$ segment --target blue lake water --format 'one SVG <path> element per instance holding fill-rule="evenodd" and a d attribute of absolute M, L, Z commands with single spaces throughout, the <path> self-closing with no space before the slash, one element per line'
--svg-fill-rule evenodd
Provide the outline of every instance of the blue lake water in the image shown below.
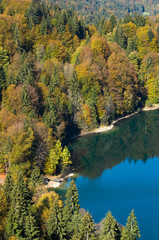
<path fill-rule="evenodd" d="M 128 216 L 133 208 L 138 221 L 141 234 L 143 240 L 158 240 L 159 204 L 159 111 L 151 111 L 149 112 L 141 113 L 129 119 L 119 122 L 111 132 L 96 134 L 78 138 L 69 147 L 72 153 L 73 163 L 75 170 L 78 174 L 75 180 L 79 193 L 79 198 L 81 207 L 89 211 L 93 216 L 95 222 L 99 222 L 104 218 L 109 209 L 120 224 L 125 225 Z M 65 187 L 69 185 L 69 180 Z"/>

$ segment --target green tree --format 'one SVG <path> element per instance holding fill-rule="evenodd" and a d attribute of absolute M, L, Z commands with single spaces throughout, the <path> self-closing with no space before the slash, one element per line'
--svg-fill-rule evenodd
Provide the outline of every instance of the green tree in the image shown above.
<path fill-rule="evenodd" d="M 77 117 L 77 113 L 79 106 L 79 93 L 80 89 L 79 88 L 79 84 L 77 76 L 76 71 L 74 71 L 72 77 L 69 79 L 68 84 L 69 94 L 69 98 L 71 105 L 70 107 L 69 105 L 69 111 L 72 115 L 73 116 L 73 120 L 76 121 Z"/>
<path fill-rule="evenodd" d="M 72 217 L 72 221 L 70 227 L 71 237 L 70 235 L 71 239 L 71 240 L 75 240 L 80 239 L 80 231 L 82 216 L 80 212 L 78 213 L 74 213 L 74 215 Z"/>
<path fill-rule="evenodd" d="M 65 230 L 65 226 L 62 220 L 62 209 L 57 202 L 58 201 L 55 201 L 52 206 L 52 210 L 48 220 L 47 226 L 47 230 L 49 239 L 58 240 L 65 240 L 65 234 L 66 236 Z"/>
<path fill-rule="evenodd" d="M 159 40 L 159 25 L 157 28 L 157 36 Z"/>
<path fill-rule="evenodd" d="M 120 231 L 118 225 L 116 221 L 112 215 L 110 211 L 109 211 L 106 216 L 104 220 L 103 221 L 103 226 L 102 231 L 100 237 L 101 240 L 116 240 L 120 239 Z"/>
<path fill-rule="evenodd" d="M 34 85 L 34 84 L 36 77 L 36 72 L 34 62 L 34 56 L 29 52 L 27 56 L 25 52 L 21 55 L 21 58 L 19 70 L 17 78 L 17 82 L 19 83 L 23 83 L 27 85 Z"/>
<path fill-rule="evenodd" d="M 126 50 L 127 55 L 129 55 L 131 52 L 136 51 L 137 51 L 136 42 L 136 40 L 132 38 L 128 39 L 128 44 Z"/>
<path fill-rule="evenodd" d="M 5 227 L 7 215 L 8 208 L 8 204 L 6 196 L 2 186 L 1 185 L 0 183 L 0 207 L 1 205 L 0 210 L 0 239 L 2 239 L 2 240 L 6 238 L 4 238 L 5 234 Z"/>
<path fill-rule="evenodd" d="M 72 163 L 70 159 L 71 155 L 67 147 L 65 145 L 64 149 L 62 148 L 61 143 L 59 140 L 55 143 L 57 144 L 51 149 L 49 154 L 48 161 L 46 163 L 46 168 L 45 170 L 51 174 L 55 173 L 58 167 L 59 167 L 61 171 L 61 168 L 65 169 L 66 167 Z"/>
<path fill-rule="evenodd" d="M 17 47 L 17 50 L 22 50 L 21 47 L 22 43 L 21 42 L 21 37 L 19 29 L 17 25 L 15 23 L 13 26 L 13 30 L 14 40 Z"/>
<path fill-rule="evenodd" d="M 111 32 L 112 32 L 114 28 L 117 24 L 117 20 L 115 15 L 111 15 L 110 17 L 110 21 L 112 26 Z"/>
<path fill-rule="evenodd" d="M 140 232 L 139 230 L 138 223 L 136 219 L 136 217 L 134 213 L 134 211 L 133 209 L 129 216 L 127 220 L 127 223 L 122 232 L 122 235 L 121 240 L 137 240 L 141 238 Z"/>
<path fill-rule="evenodd" d="M 152 41 L 154 37 L 154 34 L 151 28 L 150 28 L 147 33 L 149 40 L 149 42 L 153 42 Z"/>
<path fill-rule="evenodd" d="M 11 204 L 10 209 L 8 215 L 6 229 L 8 236 L 14 236 L 19 239 L 26 239 L 25 226 L 25 222 L 26 218 L 28 215 L 28 208 L 30 204 L 30 192 L 26 185 L 26 184 L 23 179 L 21 172 L 20 172 L 18 177 L 17 182 L 14 187 L 11 196 Z"/>
<path fill-rule="evenodd" d="M 70 160 L 71 156 L 71 155 L 67 147 L 65 146 L 62 153 L 62 167 L 64 168 L 71 164 L 73 162 Z"/>
<path fill-rule="evenodd" d="M 40 24 L 41 21 L 43 16 L 43 12 L 41 4 L 41 1 L 39 0 L 32 0 L 32 3 L 31 1 L 30 6 L 27 11 L 26 15 L 28 24 L 30 28 L 31 29 L 34 25 L 39 24 Z"/>
<path fill-rule="evenodd" d="M 26 216 L 25 223 L 25 231 L 26 239 L 29 240 L 39 240 L 40 238 L 40 232 L 38 227 L 34 216 L 30 213 Z"/>
<path fill-rule="evenodd" d="M 97 238 L 96 233 L 95 235 L 96 229 L 94 223 L 94 222 L 91 215 L 90 215 L 88 211 L 83 217 L 81 222 L 80 231 L 80 239 L 83 240 L 97 240 Z"/>
<path fill-rule="evenodd" d="M 55 173 L 58 165 L 60 161 L 62 158 L 62 149 L 61 142 L 58 140 L 56 143 L 55 147 L 50 150 L 49 156 L 48 160 L 46 164 L 46 172 L 49 172 L 51 174 Z"/>
<path fill-rule="evenodd" d="M 119 27 L 118 25 L 114 35 L 114 41 L 118 43 L 121 47 L 122 48 L 126 49 L 127 45 L 127 39 L 124 33 L 123 28 L 120 24 Z"/>
<path fill-rule="evenodd" d="M 28 91 L 26 85 L 24 85 L 21 93 L 21 100 L 23 109 L 21 110 L 25 113 L 28 114 L 31 110 L 32 109 L 30 97 L 28 93 Z"/>
<path fill-rule="evenodd" d="M 13 189 L 14 185 L 14 183 L 11 172 L 9 171 L 7 174 L 4 185 L 4 192 L 8 203 L 10 206 L 11 200 L 11 193 Z"/>
<path fill-rule="evenodd" d="M 47 127 L 53 128 L 55 131 L 57 124 L 57 120 L 56 113 L 53 101 L 52 100 L 50 95 L 48 95 L 46 99 L 46 104 L 45 111 L 43 115 L 43 120 Z"/>
<path fill-rule="evenodd" d="M 70 184 L 70 185 L 67 190 L 66 195 L 65 205 L 68 206 L 69 210 L 70 209 L 71 214 L 74 214 L 76 211 L 78 214 L 80 207 L 78 196 L 79 196 L 77 188 L 74 180 L 72 180 Z"/>
<path fill-rule="evenodd" d="M 72 219 L 74 214 L 78 214 L 79 212 L 80 207 L 79 202 L 78 195 L 78 191 L 74 181 L 72 180 L 70 184 L 70 185 L 67 190 L 66 195 L 65 205 L 63 209 L 63 220 L 66 226 L 67 238 L 68 240 L 70 236 L 71 235 L 72 235 L 74 231 L 72 228 Z"/>
<path fill-rule="evenodd" d="M 6 78 L 7 70 L 9 62 L 9 58 L 6 50 L 4 50 L 1 46 L 0 48 L 0 100 L 1 102 L 2 95 L 2 91 L 5 86 L 6 82 Z"/>

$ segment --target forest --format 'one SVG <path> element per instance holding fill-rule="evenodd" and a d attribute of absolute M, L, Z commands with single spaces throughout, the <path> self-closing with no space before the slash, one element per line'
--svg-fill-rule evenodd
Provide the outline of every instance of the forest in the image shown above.
<path fill-rule="evenodd" d="M 57 4 L 62 8 L 68 9 L 70 7 L 76 11 L 78 15 L 84 18 L 86 22 L 92 24 L 92 22 L 94 23 L 98 23 L 98 20 L 103 16 L 108 19 L 113 14 L 119 18 L 123 18 L 125 15 L 125 13 L 130 14 L 139 13 L 137 14 L 142 14 L 146 16 L 153 16 L 158 14 L 159 10 L 159 5 L 158 0 L 110 0 L 112 1 L 106 0 L 75 0 L 62 0 L 64 1 L 56 0 L 51 0 L 51 2 Z"/>
<path fill-rule="evenodd" d="M 134 11 L 120 19 L 113 14 L 108 18 L 103 15 L 94 23 L 88 23 L 83 17 L 78 15 L 77 9 L 63 8 L 51 2 L 36 0 L 0 0 L 0 168 L 1 174 L 6 175 L 5 183 L 0 188 L 0 201 L 1 205 L 0 214 L 0 239 L 83 239 L 87 238 L 81 235 L 77 238 L 77 229 L 67 230 L 70 226 L 63 227 L 68 222 L 66 214 L 70 214 L 71 221 L 76 221 L 81 224 L 84 220 L 89 222 L 94 230 L 94 226 L 89 213 L 82 213 L 78 204 L 75 210 L 71 209 L 64 210 L 70 203 L 63 204 L 58 195 L 53 192 L 47 192 L 43 184 L 43 178 L 44 174 L 59 175 L 65 175 L 70 171 L 72 163 L 71 154 L 68 149 L 67 144 L 73 137 L 81 132 L 89 131 L 102 125 L 109 125 L 113 120 L 142 109 L 145 105 L 150 106 L 159 101 L 159 15 L 149 17 Z M 55 215 L 60 223 L 59 227 L 51 225 Z M 92 239 L 96 239 L 101 234 L 92 229 Z M 74 213 L 80 211 L 80 216 Z M 115 220 L 115 229 L 118 227 Z M 116 231 L 121 233 L 121 228 Z M 139 234 L 133 239 L 138 239 Z M 26 225 L 23 224 L 26 217 Z M 119 239 L 118 236 L 111 239 Z M 15 203 L 17 208 L 15 213 Z"/>

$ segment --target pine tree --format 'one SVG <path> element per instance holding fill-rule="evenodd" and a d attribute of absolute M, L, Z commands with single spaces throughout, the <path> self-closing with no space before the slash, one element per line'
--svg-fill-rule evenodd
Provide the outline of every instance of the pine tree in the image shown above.
<path fill-rule="evenodd" d="M 12 172 L 8 172 L 5 180 L 4 187 L 4 192 L 7 199 L 8 204 L 10 205 L 11 201 L 11 193 L 13 189 L 14 184 L 13 179 L 11 173 Z"/>
<path fill-rule="evenodd" d="M 129 39 L 128 40 L 128 44 L 126 50 L 127 55 L 129 55 L 131 52 L 136 51 L 137 51 L 136 43 L 135 39 L 131 38 Z"/>
<path fill-rule="evenodd" d="M 127 39 L 124 33 L 122 26 L 118 26 L 115 32 L 114 37 L 114 41 L 116 41 L 121 47 L 122 48 L 126 49 L 127 45 Z"/>
<path fill-rule="evenodd" d="M 74 180 L 72 180 L 70 184 L 70 188 L 69 186 L 66 193 L 66 196 L 65 205 L 68 206 L 72 214 L 76 213 L 74 212 L 78 213 L 80 208 L 78 196 L 79 196 L 77 188 Z"/>
<path fill-rule="evenodd" d="M 149 42 L 153 42 L 152 41 L 154 37 L 154 34 L 152 30 L 153 29 L 149 29 L 147 33 L 149 40 Z"/>
<path fill-rule="evenodd" d="M 65 231 L 65 227 L 64 223 L 62 219 L 62 210 L 58 203 L 57 202 L 56 200 L 53 204 L 52 209 L 50 216 L 48 220 L 47 226 L 47 230 L 49 239 L 58 240 L 65 240 L 65 235 L 66 235 Z"/>
<path fill-rule="evenodd" d="M 26 239 L 29 240 L 38 240 L 40 239 L 39 234 L 40 236 L 40 232 L 35 219 L 34 216 L 33 217 L 30 213 L 28 214 L 30 215 L 26 216 L 25 223 L 25 231 Z"/>
<path fill-rule="evenodd" d="M 75 240 L 80 239 L 80 229 L 82 217 L 81 213 L 79 212 L 80 213 L 75 213 L 72 217 L 72 221 L 70 227 L 70 232 L 72 233 L 71 240 Z"/>
<path fill-rule="evenodd" d="M 140 232 L 139 230 L 138 223 L 136 219 L 136 217 L 134 213 L 134 211 L 133 209 L 129 216 L 127 220 L 127 223 L 122 232 L 122 235 L 121 240 L 137 240 L 141 238 Z"/>
<path fill-rule="evenodd" d="M 21 48 L 21 38 L 18 26 L 15 24 L 13 26 L 14 29 L 13 30 L 14 40 L 17 47 L 17 50 L 20 50 Z"/>
<path fill-rule="evenodd" d="M 106 216 L 103 222 L 103 227 L 100 238 L 102 240 L 115 240 L 120 239 L 120 231 L 118 225 L 116 221 L 112 215 L 110 211 L 109 211 Z"/>
<path fill-rule="evenodd" d="M 28 91 L 26 85 L 24 85 L 22 91 L 21 96 L 21 100 L 23 108 L 22 111 L 25 113 L 29 114 L 29 112 L 30 112 L 32 107 L 31 106 L 31 102 L 30 97 L 28 93 Z"/>
<path fill-rule="evenodd" d="M 159 40 L 159 25 L 157 28 L 157 36 Z"/>
<path fill-rule="evenodd" d="M 28 10 L 27 11 L 26 15 L 28 24 L 30 28 L 31 29 L 34 25 L 39 24 L 40 24 L 41 20 L 42 20 L 43 14 L 41 3 L 41 1 L 39 0 L 32 0 L 32 1 Z"/>
<path fill-rule="evenodd" d="M 89 213 L 88 211 L 83 217 L 81 222 L 80 231 L 80 237 L 79 239 L 83 240 L 87 239 L 85 240 L 97 240 L 97 236 L 95 234 L 96 229 L 94 223 L 93 219 L 92 221 L 92 217 Z"/>
<path fill-rule="evenodd" d="M 20 172 L 16 183 L 12 191 L 11 198 L 11 205 L 10 210 L 8 214 L 7 223 L 6 229 L 8 236 L 14 236 L 19 239 L 26 239 L 25 228 L 25 222 L 26 218 L 28 215 L 28 208 L 30 204 L 30 194 L 29 190 L 26 185 L 24 181 L 21 173 Z"/>
<path fill-rule="evenodd" d="M 124 17 L 123 22 L 125 24 L 131 22 L 133 22 L 133 20 L 130 14 L 126 14 Z"/>
<path fill-rule="evenodd" d="M 77 113 L 79 105 L 79 84 L 77 76 L 76 71 L 74 71 L 72 77 L 69 79 L 68 84 L 69 92 L 69 96 L 71 104 L 72 109 L 69 109 L 73 116 L 73 120 L 76 121 L 77 117 Z"/>
<path fill-rule="evenodd" d="M 115 15 L 111 15 L 110 17 L 110 21 L 112 25 L 112 28 L 111 30 L 112 32 L 117 23 L 117 20 Z"/>
<path fill-rule="evenodd" d="M 50 95 L 48 95 L 46 101 L 47 101 L 46 105 L 46 109 L 44 114 L 43 117 L 44 122 L 46 125 L 47 126 L 51 128 L 56 129 L 57 124 L 56 113 L 53 101 L 52 100 Z"/>
<path fill-rule="evenodd" d="M 8 205 L 7 198 L 6 198 L 4 190 L 1 184 L 0 185 L 0 239 L 2 240 L 7 238 L 3 237 L 5 236 L 5 228 L 7 213 L 8 209 Z"/>
<path fill-rule="evenodd" d="M 67 238 L 68 240 L 69 238 L 69 236 L 72 235 L 72 219 L 74 214 L 78 214 L 79 212 L 80 207 L 79 202 L 78 195 L 78 191 L 74 181 L 72 180 L 70 184 L 70 185 L 67 190 L 66 195 L 65 205 L 63 209 L 63 220 L 66 226 Z"/>

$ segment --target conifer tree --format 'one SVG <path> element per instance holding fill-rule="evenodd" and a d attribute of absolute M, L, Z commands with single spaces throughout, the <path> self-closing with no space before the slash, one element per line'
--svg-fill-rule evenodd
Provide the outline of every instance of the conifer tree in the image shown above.
<path fill-rule="evenodd" d="M 62 220 L 62 210 L 57 201 L 55 201 L 52 206 L 52 210 L 50 216 L 48 220 L 47 229 L 49 239 L 58 240 L 65 240 L 65 234 L 66 236 L 65 230 L 65 226 L 63 221 Z"/>
<path fill-rule="evenodd" d="M 129 55 L 131 52 L 136 51 L 137 51 L 136 43 L 135 39 L 131 38 L 129 39 L 128 40 L 128 44 L 126 50 L 127 55 Z"/>
<path fill-rule="evenodd" d="M 34 82 L 36 78 L 36 73 L 35 69 L 34 60 L 33 54 L 29 52 L 28 55 L 24 52 L 23 53 L 21 56 L 21 58 L 19 70 L 17 77 L 18 84 L 19 83 L 23 83 L 27 85 L 34 85 Z"/>
<path fill-rule="evenodd" d="M 5 234 L 5 227 L 7 214 L 8 208 L 8 204 L 7 199 L 5 195 L 3 187 L 2 187 L 0 183 L 0 239 L 2 240 L 6 238 L 4 238 Z"/>
<path fill-rule="evenodd" d="M 79 212 L 80 213 L 75 213 L 72 217 L 72 221 L 70 227 L 70 232 L 73 234 L 69 237 L 71 237 L 71 240 L 75 240 L 80 239 L 80 229 L 82 217 L 81 213 Z"/>
<path fill-rule="evenodd" d="M 116 240 L 120 239 L 120 231 L 118 225 L 116 221 L 112 215 L 110 211 L 109 211 L 106 216 L 103 222 L 103 227 L 100 238 L 102 240 Z"/>
<path fill-rule="evenodd" d="M 78 214 L 79 212 L 80 207 L 79 202 L 78 195 L 78 191 L 74 181 L 72 180 L 70 184 L 70 185 L 67 190 L 66 195 L 65 205 L 63 209 L 63 220 L 66 225 L 67 239 L 69 239 L 69 236 L 72 235 L 72 219 L 74 214 Z"/>
<path fill-rule="evenodd" d="M 14 184 L 13 179 L 11 173 L 12 172 L 8 172 L 5 180 L 4 187 L 4 192 L 7 199 L 8 204 L 10 205 L 11 199 L 11 193 L 13 189 Z"/>
<path fill-rule="evenodd" d="M 72 76 L 69 80 L 68 84 L 69 92 L 69 96 L 72 108 L 70 112 L 71 112 L 73 116 L 73 120 L 76 121 L 77 116 L 76 115 L 78 110 L 79 104 L 79 85 L 77 76 L 76 71 L 74 71 Z"/>
<path fill-rule="evenodd" d="M 53 101 L 52 100 L 50 95 L 48 95 L 46 101 L 47 101 L 45 113 L 44 112 L 43 118 L 44 122 L 46 125 L 47 126 L 51 128 L 54 128 L 55 129 L 57 125 L 56 113 Z"/>
<path fill-rule="evenodd" d="M 6 229 L 8 236 L 14 236 L 19 239 L 26 239 L 25 228 L 25 222 L 26 218 L 28 215 L 28 207 L 30 204 L 30 194 L 29 190 L 26 185 L 24 181 L 21 173 L 20 172 L 16 183 L 12 191 L 11 198 L 11 205 L 10 210 L 8 214 L 7 223 Z"/>
<path fill-rule="evenodd" d="M 22 91 L 21 96 L 21 100 L 23 108 L 24 109 L 22 109 L 24 113 L 29 113 L 31 110 L 31 102 L 30 97 L 27 90 L 26 85 L 24 85 Z"/>
<path fill-rule="evenodd" d="M 38 240 L 40 239 L 39 234 L 40 236 L 40 232 L 39 230 L 35 219 L 34 216 L 29 213 L 29 214 L 30 215 L 26 216 L 25 223 L 25 231 L 26 239 L 29 240 Z"/>
<path fill-rule="evenodd" d="M 126 49 L 127 45 L 127 39 L 124 33 L 123 28 L 122 26 L 118 26 L 115 32 L 114 38 L 114 42 L 115 40 L 121 47 L 122 48 Z"/>
<path fill-rule="evenodd" d="M 78 213 L 80 208 L 78 196 L 79 196 L 77 188 L 74 180 L 72 180 L 70 184 L 70 185 L 67 190 L 66 195 L 65 205 L 69 207 L 67 208 L 69 208 L 71 213 L 74 214 L 75 212 Z"/>
<path fill-rule="evenodd" d="M 159 25 L 157 28 L 157 36 L 159 40 Z"/>
<path fill-rule="evenodd" d="M 97 240 L 97 236 L 95 234 L 96 229 L 94 223 L 94 222 L 91 215 L 90 215 L 88 211 L 83 217 L 81 222 L 80 231 L 80 238 L 78 239 L 85 240 L 83 239 L 90 240 Z"/>
<path fill-rule="evenodd" d="M 149 40 L 149 42 L 152 42 L 153 37 L 154 39 L 154 34 L 152 30 L 153 29 L 149 29 L 147 33 Z"/>
<path fill-rule="evenodd" d="M 117 23 L 117 20 L 115 15 L 111 15 L 110 17 L 110 21 L 112 25 L 112 28 L 111 30 L 112 32 Z"/>
<path fill-rule="evenodd" d="M 127 223 L 122 232 L 122 235 L 121 240 L 137 240 L 141 238 L 140 232 L 139 230 L 138 223 L 136 219 L 136 217 L 134 213 L 134 211 L 133 209 L 129 216 L 127 220 Z"/>

